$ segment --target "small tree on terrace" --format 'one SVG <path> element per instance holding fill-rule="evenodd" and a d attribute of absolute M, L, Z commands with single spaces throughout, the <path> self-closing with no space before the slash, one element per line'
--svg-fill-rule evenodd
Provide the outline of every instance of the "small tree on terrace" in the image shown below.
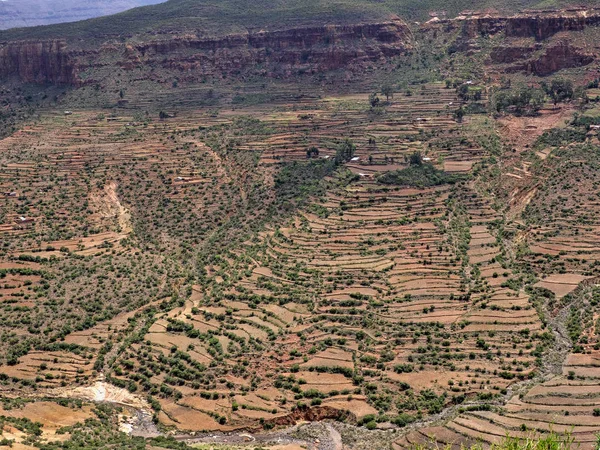
<path fill-rule="evenodd" d="M 336 164 L 341 164 L 342 162 L 346 162 L 350 160 L 354 155 L 356 148 L 355 144 L 347 137 L 342 143 L 338 145 L 336 152 L 335 160 Z"/>
<path fill-rule="evenodd" d="M 420 166 L 423 164 L 423 160 L 422 155 L 420 152 L 416 151 L 409 156 L 409 165 L 412 166 Z"/>
<path fill-rule="evenodd" d="M 380 102 L 380 98 L 377 95 L 377 93 L 372 93 L 369 97 L 369 102 L 372 108 L 374 108 L 378 106 Z"/>
<path fill-rule="evenodd" d="M 552 99 L 555 105 L 559 102 L 561 102 L 572 99 L 574 95 L 573 83 L 569 80 L 561 78 L 559 78 L 551 81 L 550 85 L 542 82 L 542 87 L 546 92 Z"/>
<path fill-rule="evenodd" d="M 463 100 L 468 100 L 469 92 L 469 85 L 465 84 L 461 84 L 461 85 L 457 87 L 456 91 L 459 97 Z"/>
<path fill-rule="evenodd" d="M 313 146 L 312 146 L 308 148 L 306 154 L 307 154 L 307 158 L 317 157 L 319 155 L 319 151 L 317 147 Z"/>
<path fill-rule="evenodd" d="M 530 108 L 532 111 L 532 113 L 536 113 L 543 107 L 545 99 L 543 93 L 538 89 L 533 89 L 531 94 L 530 103 L 529 101 Z"/>
<path fill-rule="evenodd" d="M 394 87 L 390 84 L 384 84 L 381 89 L 381 93 L 386 96 L 386 100 L 389 101 L 390 98 L 393 98 L 394 92 Z"/>
<path fill-rule="evenodd" d="M 465 112 L 462 106 L 461 107 L 454 111 L 454 118 L 455 118 L 457 122 L 461 123 L 464 117 L 465 113 Z"/>

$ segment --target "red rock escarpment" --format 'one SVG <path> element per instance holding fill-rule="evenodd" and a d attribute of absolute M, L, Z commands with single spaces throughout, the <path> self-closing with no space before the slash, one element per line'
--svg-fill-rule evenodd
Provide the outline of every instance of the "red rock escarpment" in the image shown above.
<path fill-rule="evenodd" d="M 517 65 L 514 69 L 521 70 L 525 69 L 528 73 L 532 73 L 539 76 L 546 76 L 563 69 L 583 66 L 591 63 L 594 59 L 594 55 L 588 54 L 566 42 L 559 42 L 556 44 L 546 49 L 545 53 L 538 58 L 528 62 L 524 68 Z"/>
<path fill-rule="evenodd" d="M 453 19 L 444 22 L 450 25 L 462 27 L 462 36 L 471 39 L 484 35 L 493 35 L 502 32 L 508 37 L 532 37 L 539 41 L 544 40 L 560 32 L 582 31 L 587 27 L 600 25 L 600 10 L 587 10 L 585 11 L 569 11 L 543 12 L 537 13 L 533 12 L 520 14 L 508 17 L 501 17 L 489 15 Z"/>
<path fill-rule="evenodd" d="M 97 49 L 70 51 L 65 41 L 29 42 L 16 42 L 0 45 L 0 77 L 18 76 L 23 82 L 34 82 L 78 85 L 84 82 L 78 75 L 84 71 L 93 72 L 94 68 L 113 64 L 126 70 L 146 67 L 167 69 L 176 72 L 180 78 L 193 80 L 208 76 L 236 75 L 247 73 L 278 77 L 332 70 L 371 63 L 405 53 L 412 48 L 410 31 L 404 22 L 396 20 L 387 23 L 309 27 L 279 31 L 242 34 L 210 39 L 185 36 L 175 37 L 171 39 L 132 44 L 107 44 Z M 88 74 L 86 82 L 99 81 Z"/>
<path fill-rule="evenodd" d="M 60 40 L 38 42 L 19 42 L 0 44 L 0 78 L 16 77 L 25 82 L 38 83 L 71 84 L 76 83 L 76 70 L 73 59 L 73 55 L 69 53 L 65 42 Z"/>
<path fill-rule="evenodd" d="M 204 76 L 227 74 L 249 73 L 274 77 L 285 77 L 301 73 L 322 72 L 372 62 L 399 55 L 411 49 L 410 33 L 407 26 L 400 20 L 386 23 L 345 26 L 325 26 L 228 36 L 221 39 L 178 38 L 164 41 L 156 41 L 128 47 L 120 64 L 125 68 L 131 68 L 145 64 L 177 71 L 183 77 L 191 80 Z"/>
<path fill-rule="evenodd" d="M 600 26 L 600 9 L 585 10 L 581 9 L 562 11 L 537 11 L 519 14 L 509 17 L 503 16 L 475 14 L 448 20 L 436 20 L 425 25 L 422 29 L 425 33 L 432 32 L 436 33 L 443 32 L 457 35 L 451 47 L 451 51 L 458 52 L 476 53 L 481 50 L 479 36 L 503 36 L 502 45 L 491 49 L 488 64 L 512 64 L 502 69 L 508 72 L 521 71 L 539 76 L 546 76 L 563 69 L 583 66 L 591 63 L 597 57 L 586 50 L 578 47 L 577 34 L 572 40 L 567 33 L 575 33 L 589 27 Z M 559 33 L 563 33 L 559 42 L 550 42 L 549 38 Z M 524 42 L 522 38 L 533 38 L 538 42 L 532 43 Z M 535 56 L 538 51 L 544 51 L 543 54 Z"/>
<path fill-rule="evenodd" d="M 496 64 L 503 64 L 512 63 L 516 61 L 521 60 L 530 56 L 536 49 L 535 47 L 515 46 L 506 46 L 504 47 L 499 47 L 493 48 L 490 54 L 490 59 L 491 63 Z"/>
<path fill-rule="evenodd" d="M 534 51 L 539 50 L 538 45 L 530 47 L 508 46 L 498 47 L 491 50 L 489 62 L 493 64 L 512 64 L 504 69 L 508 72 L 518 72 L 522 71 L 539 76 L 546 76 L 563 69 L 584 66 L 594 61 L 595 55 L 588 53 L 566 41 L 559 41 L 547 47 L 544 52 L 536 58 L 528 59 Z"/>

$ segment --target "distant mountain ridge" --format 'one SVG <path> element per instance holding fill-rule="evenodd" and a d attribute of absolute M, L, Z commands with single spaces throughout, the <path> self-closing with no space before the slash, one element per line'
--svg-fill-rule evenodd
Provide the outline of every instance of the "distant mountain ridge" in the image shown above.
<path fill-rule="evenodd" d="M 156 4 L 165 0 L 1 0 L 0 5 L 0 29 L 5 29 L 53 24 L 67 22 L 71 22 L 113 14 L 136 7 Z"/>

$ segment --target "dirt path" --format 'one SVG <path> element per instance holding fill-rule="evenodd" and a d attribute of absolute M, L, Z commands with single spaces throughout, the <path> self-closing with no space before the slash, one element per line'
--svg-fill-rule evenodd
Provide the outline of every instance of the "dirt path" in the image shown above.
<path fill-rule="evenodd" d="M 122 205 L 118 196 L 117 191 L 118 187 L 115 181 L 107 183 L 102 190 L 94 193 L 90 194 L 90 204 L 92 209 L 103 218 L 116 218 L 118 224 L 120 229 L 120 234 L 124 236 L 128 235 L 132 231 L 131 216 L 129 210 Z"/>
<path fill-rule="evenodd" d="M 327 423 L 325 428 L 329 431 L 330 439 L 330 446 L 324 447 L 319 447 L 320 449 L 323 448 L 323 450 L 343 450 L 344 448 L 342 441 L 342 438 L 339 432 L 329 423 Z"/>
<path fill-rule="evenodd" d="M 561 309 L 557 316 L 551 319 L 548 324 L 549 329 L 554 333 L 555 341 L 550 350 L 544 355 L 543 362 L 543 371 L 548 374 L 561 375 L 564 362 L 572 348 L 572 344 L 568 336 L 568 333 L 565 325 L 571 305 L 567 305 Z M 545 310 L 546 317 L 550 317 L 549 312 Z"/>

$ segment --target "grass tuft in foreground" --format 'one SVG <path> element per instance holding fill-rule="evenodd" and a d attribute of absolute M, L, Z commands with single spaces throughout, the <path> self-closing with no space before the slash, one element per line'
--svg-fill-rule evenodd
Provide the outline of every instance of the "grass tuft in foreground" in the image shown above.
<path fill-rule="evenodd" d="M 506 436 L 500 443 L 492 444 L 489 450 L 576 450 L 580 445 L 575 443 L 572 434 L 568 432 L 560 433 L 550 431 L 548 434 L 540 435 L 533 434 L 525 438 L 521 438 L 513 436 Z M 427 450 L 433 448 L 437 449 L 442 448 L 449 450 L 451 445 L 443 447 L 436 443 L 431 444 L 433 445 L 421 444 L 414 447 L 415 450 Z M 478 443 L 469 447 L 465 446 L 460 447 L 463 450 L 484 450 L 484 445 Z M 597 441 L 600 445 L 600 435 Z"/>

